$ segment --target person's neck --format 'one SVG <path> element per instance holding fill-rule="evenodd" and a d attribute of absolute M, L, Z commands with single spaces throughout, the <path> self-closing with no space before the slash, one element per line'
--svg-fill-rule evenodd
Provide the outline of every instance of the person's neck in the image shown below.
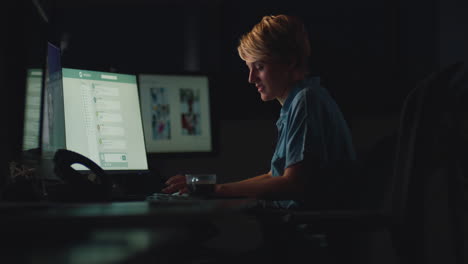
<path fill-rule="evenodd" d="M 282 96 L 277 98 L 277 100 L 280 104 L 282 107 L 284 104 L 284 103 L 288 97 L 289 93 L 292 89 L 293 86 L 288 86 L 290 87 L 286 88 Z"/>
<path fill-rule="evenodd" d="M 304 75 L 306 74 L 296 74 L 290 83 L 286 88 L 281 96 L 277 98 L 277 101 L 283 106 L 288 97 L 290 92 L 295 86 L 298 82 L 304 80 L 306 76 Z"/>

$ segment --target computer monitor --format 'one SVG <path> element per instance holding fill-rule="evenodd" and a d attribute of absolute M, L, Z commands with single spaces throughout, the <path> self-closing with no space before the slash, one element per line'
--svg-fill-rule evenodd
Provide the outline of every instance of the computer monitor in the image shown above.
<path fill-rule="evenodd" d="M 65 135 L 66 149 L 79 153 L 89 158 L 106 171 L 112 172 L 147 171 L 148 167 L 145 145 L 136 75 L 94 71 L 82 69 L 62 68 L 63 88 L 63 100 L 65 123 Z M 87 170 L 84 166 L 74 164 L 74 169 L 79 170 Z"/>
<path fill-rule="evenodd" d="M 56 150 L 65 147 L 65 133 L 64 129 L 63 100 L 61 74 L 61 49 L 57 46 L 48 40 L 46 50 L 46 58 L 43 73 L 43 83 L 41 100 L 40 129 L 39 135 L 40 139 L 39 150 L 40 148 L 39 161 L 40 159 L 39 173 L 40 177 L 44 180 L 56 181 L 60 179 L 55 174 L 53 160 Z"/>
<path fill-rule="evenodd" d="M 42 75 L 43 70 L 39 68 L 32 68 L 27 71 L 25 98 L 24 120 L 23 131 L 22 151 L 25 151 L 34 149 L 38 149 L 40 145 L 40 128 L 41 100 L 42 86 L 43 84 Z"/>
<path fill-rule="evenodd" d="M 65 140 L 63 100 L 61 62 L 61 49 L 49 41 L 47 44 L 47 50 L 44 85 L 42 95 L 41 148 L 41 155 L 44 160 L 52 160 L 57 149 L 65 148 Z"/>
<path fill-rule="evenodd" d="M 208 153 L 213 151 L 210 105 L 209 80 L 208 76 L 203 75 L 163 74 L 139 74 L 139 86 L 144 132 L 147 151 L 151 153 Z"/>

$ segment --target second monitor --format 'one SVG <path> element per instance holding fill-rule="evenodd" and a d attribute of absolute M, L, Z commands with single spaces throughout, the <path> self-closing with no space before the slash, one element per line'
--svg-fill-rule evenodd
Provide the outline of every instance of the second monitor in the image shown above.
<path fill-rule="evenodd" d="M 153 74 L 139 74 L 139 84 L 144 131 L 147 151 L 153 153 L 166 153 L 213 152 L 212 140 L 209 84 L 208 76 L 203 75 L 175 75 Z"/>

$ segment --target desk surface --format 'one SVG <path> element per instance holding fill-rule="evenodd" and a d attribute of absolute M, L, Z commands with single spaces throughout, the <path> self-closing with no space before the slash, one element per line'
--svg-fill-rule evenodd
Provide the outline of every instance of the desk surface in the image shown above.
<path fill-rule="evenodd" d="M 0 259 L 11 262 L 22 263 L 144 263 L 149 255 L 152 260 L 164 263 L 171 249 L 174 256 L 181 257 L 180 250 L 188 254 L 193 245 L 199 244 L 215 234 L 212 224 L 216 219 L 235 219 L 235 216 L 243 213 L 245 209 L 255 205 L 255 201 L 248 199 L 219 199 L 213 200 L 156 202 L 141 201 L 125 202 L 97 203 L 77 203 L 73 204 L 44 202 L 38 203 L 0 203 L 0 231 L 3 249 L 7 249 Z M 157 252 L 161 252 L 161 256 L 165 256 L 161 261 Z"/>
<path fill-rule="evenodd" d="M 175 224 L 179 224 L 190 221 L 210 219 L 218 217 L 224 217 L 228 214 L 235 213 L 241 213 L 245 209 L 249 208 L 255 205 L 257 201 L 250 199 L 215 199 L 211 200 L 162 201 L 141 201 L 119 202 L 97 203 L 52 203 L 48 202 L 28 203 L 0 203 L 0 213 L 2 217 L 0 220 L 0 230 L 6 227 L 26 225 L 31 227 L 38 228 L 50 226 L 54 227 L 65 224 L 69 228 L 76 224 L 81 227 L 89 226 L 93 228 L 104 227 L 148 227 L 160 225 Z"/>

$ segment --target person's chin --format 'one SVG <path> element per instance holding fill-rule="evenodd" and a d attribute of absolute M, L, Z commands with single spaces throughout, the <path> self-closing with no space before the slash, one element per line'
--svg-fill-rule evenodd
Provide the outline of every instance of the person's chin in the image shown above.
<path fill-rule="evenodd" d="M 260 96 L 261 96 L 261 100 L 265 102 L 273 100 L 275 98 L 270 98 L 268 95 L 264 94 L 261 93 Z"/>

